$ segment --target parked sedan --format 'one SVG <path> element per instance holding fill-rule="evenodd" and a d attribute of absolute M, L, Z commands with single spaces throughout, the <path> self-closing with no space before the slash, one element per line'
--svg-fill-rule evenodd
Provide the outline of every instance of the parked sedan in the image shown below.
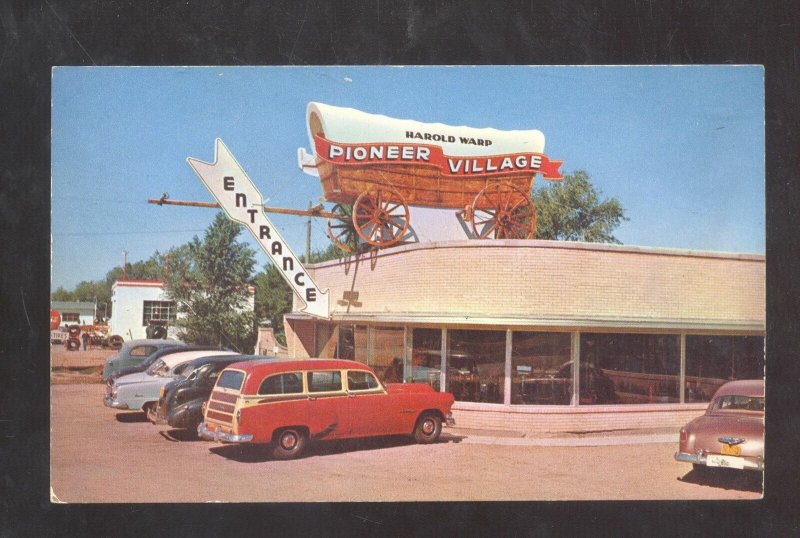
<path fill-rule="evenodd" d="M 699 470 L 711 467 L 763 471 L 764 467 L 764 380 L 741 380 L 726 383 L 717 390 L 704 415 L 693 420 L 680 430 L 679 450 L 674 456 L 677 461 L 692 463 L 694 468 Z"/>
<path fill-rule="evenodd" d="M 154 352 L 139 364 L 121 369 L 109 375 L 105 382 L 109 385 L 113 385 L 114 380 L 120 377 L 135 373 L 144 372 L 153 364 L 158 360 L 167 355 L 185 351 L 202 351 L 207 350 L 218 351 L 219 347 L 207 346 L 195 346 L 182 345 L 178 346 L 173 346 L 163 347 Z"/>
<path fill-rule="evenodd" d="M 299 456 L 310 441 L 400 434 L 411 435 L 418 443 L 432 443 L 439 439 L 443 423 L 454 424 L 450 410 L 455 398 L 451 393 L 434 391 L 428 384 L 398 383 L 382 385 L 368 366 L 355 361 L 328 359 L 284 360 L 233 363 L 220 374 L 204 411 L 204 420 L 198 427 L 198 434 L 204 439 L 232 443 L 251 443 L 269 445 L 275 458 L 287 459 Z"/>
<path fill-rule="evenodd" d="M 181 375 L 189 375 L 189 363 L 193 360 L 204 356 L 219 355 L 238 355 L 235 351 L 205 350 L 203 351 L 185 351 L 161 357 L 144 372 L 127 375 L 116 379 L 111 387 L 107 387 L 107 392 L 104 398 L 104 404 L 108 407 L 123 410 L 142 410 L 146 412 L 159 401 L 160 388 Z"/>
<path fill-rule="evenodd" d="M 195 431 L 203 419 L 202 406 L 209 398 L 219 373 L 225 368 L 233 363 L 252 360 L 275 360 L 274 357 L 257 355 L 237 356 L 224 355 L 202 357 L 192 361 L 186 369 L 191 372 L 187 377 L 180 377 L 162 387 L 159 401 L 155 408 L 148 411 L 148 419 L 155 424 L 168 424 L 174 428 Z"/>
<path fill-rule="evenodd" d="M 107 380 L 114 374 L 123 369 L 136 366 L 141 364 L 149 357 L 161 349 L 179 346 L 186 346 L 182 342 L 175 340 L 138 339 L 125 342 L 119 352 L 113 355 L 106 360 L 102 373 L 102 379 Z"/>

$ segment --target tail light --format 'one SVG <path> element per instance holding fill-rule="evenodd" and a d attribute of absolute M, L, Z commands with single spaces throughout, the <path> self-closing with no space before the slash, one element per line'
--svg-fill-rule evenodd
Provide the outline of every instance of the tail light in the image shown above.
<path fill-rule="evenodd" d="M 688 438 L 688 435 L 685 429 L 681 429 L 680 432 L 680 438 L 679 436 L 680 442 L 686 442 Z"/>

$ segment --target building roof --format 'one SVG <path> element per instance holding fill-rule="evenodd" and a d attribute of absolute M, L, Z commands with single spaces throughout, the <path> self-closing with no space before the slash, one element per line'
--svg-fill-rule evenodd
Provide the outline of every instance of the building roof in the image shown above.
<path fill-rule="evenodd" d="M 66 301 L 51 301 L 51 308 L 60 312 L 67 311 L 84 311 L 94 313 L 96 307 L 96 303 L 92 302 Z"/>

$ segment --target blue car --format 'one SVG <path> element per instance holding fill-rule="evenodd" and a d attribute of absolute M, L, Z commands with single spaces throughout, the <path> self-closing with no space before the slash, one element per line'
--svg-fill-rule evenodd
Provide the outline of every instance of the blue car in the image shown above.
<path fill-rule="evenodd" d="M 107 381 L 112 375 L 123 369 L 136 366 L 141 364 L 149 357 L 161 349 L 179 346 L 186 346 L 182 342 L 175 340 L 141 339 L 126 341 L 118 352 L 107 359 L 104 365 L 102 376 L 103 380 Z"/>

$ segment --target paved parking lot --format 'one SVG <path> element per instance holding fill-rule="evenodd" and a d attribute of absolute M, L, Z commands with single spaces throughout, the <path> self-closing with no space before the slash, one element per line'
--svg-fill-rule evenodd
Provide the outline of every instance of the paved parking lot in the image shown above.
<path fill-rule="evenodd" d="M 102 405 L 103 386 L 99 384 L 68 384 L 51 386 L 51 484 L 53 502 L 192 502 L 215 501 L 254 502 L 297 501 L 531 500 L 658 499 L 757 499 L 761 497 L 761 474 L 738 474 L 728 471 L 700 474 L 673 460 L 674 442 L 612 446 L 527 446 L 484 443 L 479 436 L 444 434 L 442 442 L 429 446 L 417 445 L 402 437 L 322 443 L 311 448 L 304 458 L 293 461 L 272 461 L 267 452 L 254 447 L 224 446 L 197 440 L 169 427 L 149 424 L 142 413 L 113 411 Z"/>

